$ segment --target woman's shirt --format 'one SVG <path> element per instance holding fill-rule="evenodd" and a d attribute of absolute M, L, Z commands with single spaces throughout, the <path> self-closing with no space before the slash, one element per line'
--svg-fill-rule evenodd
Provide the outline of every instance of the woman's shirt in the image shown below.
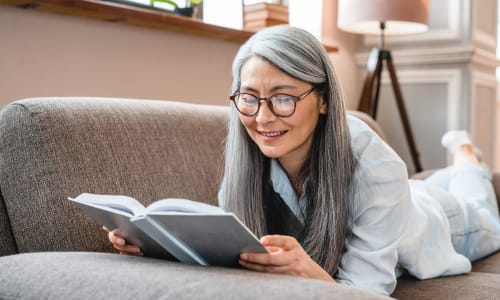
<path fill-rule="evenodd" d="M 419 192 L 418 184 L 415 192 L 411 191 L 408 182 L 406 166 L 399 156 L 364 123 L 353 116 L 348 116 L 352 147 L 358 166 L 355 176 L 355 191 L 353 214 L 350 223 L 352 232 L 345 241 L 345 251 L 342 257 L 336 277 L 338 283 L 355 286 L 384 294 L 391 294 L 396 287 L 397 275 L 401 272 L 398 263 L 420 278 L 431 276 L 456 274 L 470 270 L 470 261 L 455 252 L 451 244 L 450 237 L 446 237 L 446 222 L 439 213 L 439 203 L 429 205 L 425 193 Z M 303 223 L 307 194 L 297 197 L 285 172 L 276 160 L 271 161 L 271 177 L 274 191 L 279 195 L 301 222 Z M 428 230 L 429 225 L 435 226 L 434 230 Z M 416 194 L 412 202 L 412 194 Z M 436 257 L 442 261 L 436 262 Z M 456 265 L 450 269 L 450 264 Z"/>

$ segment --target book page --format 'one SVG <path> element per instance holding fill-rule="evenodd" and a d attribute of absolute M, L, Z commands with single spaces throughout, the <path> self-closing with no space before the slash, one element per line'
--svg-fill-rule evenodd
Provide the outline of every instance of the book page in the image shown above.
<path fill-rule="evenodd" d="M 70 200 L 84 204 L 91 205 L 91 206 L 105 208 L 112 211 L 129 216 L 129 217 L 134 216 L 143 215 L 145 212 L 145 207 L 135 199 L 127 196 L 117 195 L 103 195 L 84 193 L 73 199 L 71 197 Z"/>
<path fill-rule="evenodd" d="M 204 203 L 186 199 L 172 198 L 157 201 L 148 206 L 146 210 L 148 214 L 154 212 L 184 213 L 199 214 L 225 214 L 224 210 L 218 207 Z"/>
<path fill-rule="evenodd" d="M 174 257 L 140 228 L 136 224 L 130 221 L 134 213 L 143 216 L 145 210 L 143 206 L 135 200 L 129 197 L 119 196 L 112 196 L 89 194 L 82 194 L 74 199 L 68 198 L 72 202 L 99 223 L 107 227 L 111 230 L 116 230 L 116 233 L 123 237 L 129 243 L 140 247 L 145 256 L 172 260 Z"/>

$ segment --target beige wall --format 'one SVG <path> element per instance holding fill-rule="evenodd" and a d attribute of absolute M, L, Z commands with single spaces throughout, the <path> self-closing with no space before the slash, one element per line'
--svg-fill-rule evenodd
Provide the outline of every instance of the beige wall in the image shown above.
<path fill-rule="evenodd" d="M 322 38 L 325 43 L 337 46 L 339 50 L 338 52 L 329 54 L 342 86 L 346 104 L 349 109 L 356 109 L 358 103 L 361 90 L 361 83 L 355 57 L 356 51 L 361 47 L 362 39 L 361 35 L 356 35 L 340 31 L 336 26 L 337 20 L 337 0 L 323 0 L 323 19 Z"/>
<path fill-rule="evenodd" d="M 28 97 L 57 96 L 94 96 L 163 99 L 212 104 L 228 104 L 227 96 L 230 91 L 231 75 L 230 70 L 232 59 L 239 47 L 238 43 L 155 29 L 33 10 L 28 10 L 0 4 L 0 39 L 1 43 L 0 68 L 0 107 L 15 100 Z M 353 54 L 359 38 L 335 30 L 326 34 L 332 44 L 340 48 L 339 52 L 331 55 L 347 96 L 347 102 L 357 101 L 359 87 Z M 333 7 L 325 22 L 336 22 L 335 0 L 327 0 Z M 335 28 L 334 23 L 327 23 L 328 27 Z"/>
<path fill-rule="evenodd" d="M 127 97 L 157 99 L 168 99 L 200 103 L 226 104 L 231 82 L 230 65 L 240 44 L 220 40 L 182 34 L 161 30 L 39 11 L 0 5 L 0 39 L 1 43 L 0 62 L 0 107 L 15 100 L 27 97 L 54 96 L 92 96 Z"/>
<path fill-rule="evenodd" d="M 495 140 L 495 161 L 496 162 L 494 167 L 493 170 L 497 172 L 500 172 L 500 100 L 498 99 L 497 98 L 496 107 L 496 117 Z"/>

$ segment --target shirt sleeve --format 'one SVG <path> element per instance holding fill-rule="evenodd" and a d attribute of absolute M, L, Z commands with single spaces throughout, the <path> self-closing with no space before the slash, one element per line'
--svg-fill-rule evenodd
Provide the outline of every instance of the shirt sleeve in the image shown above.
<path fill-rule="evenodd" d="M 390 295 L 394 290 L 397 280 L 395 271 L 398 260 L 397 248 L 406 226 L 407 215 L 410 208 L 410 197 L 406 167 L 404 163 L 390 147 L 378 137 L 375 133 L 359 120 L 350 119 L 350 126 L 353 150 L 358 161 L 358 168 L 355 175 L 356 192 L 351 225 L 352 231 L 346 240 L 344 253 L 341 260 L 336 278 L 337 282 L 370 290 L 378 293 Z"/>

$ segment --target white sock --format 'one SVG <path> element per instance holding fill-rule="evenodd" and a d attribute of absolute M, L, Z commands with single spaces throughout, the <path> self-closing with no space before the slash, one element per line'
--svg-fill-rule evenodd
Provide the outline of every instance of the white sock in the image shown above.
<path fill-rule="evenodd" d="M 467 131 L 463 130 L 452 130 L 447 132 L 442 136 L 441 143 L 452 155 L 458 147 L 465 144 L 472 146 L 474 153 L 479 161 L 482 161 L 482 154 L 481 150 L 473 145 L 470 137 Z"/>
<path fill-rule="evenodd" d="M 457 148 L 461 145 L 466 144 L 472 145 L 472 143 L 469 135 L 467 131 L 463 130 L 452 130 L 447 132 L 442 136 L 441 143 L 445 148 L 447 148 L 450 153 L 454 153 Z"/>

